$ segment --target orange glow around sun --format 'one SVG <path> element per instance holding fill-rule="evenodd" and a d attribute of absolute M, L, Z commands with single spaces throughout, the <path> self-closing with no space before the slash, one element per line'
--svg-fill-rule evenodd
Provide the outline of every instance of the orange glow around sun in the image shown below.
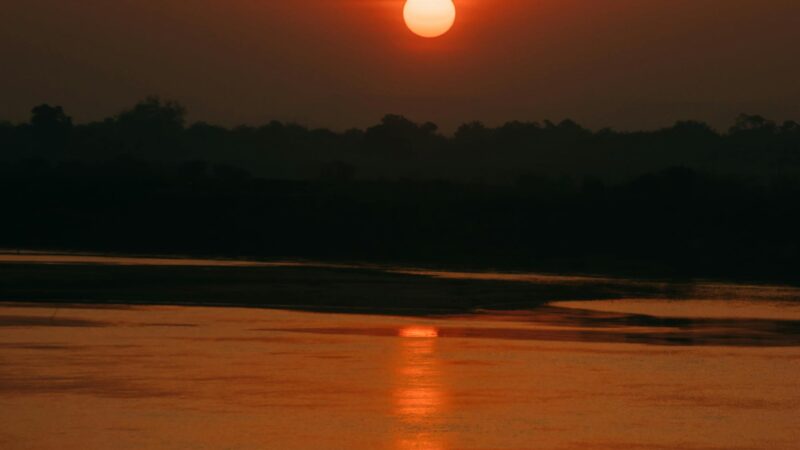
<path fill-rule="evenodd" d="M 448 32 L 453 26 L 456 16 L 456 9 L 452 0 L 407 0 L 404 9 L 404 18 L 407 26 L 414 33 L 422 37 L 429 38 L 438 37 Z"/>

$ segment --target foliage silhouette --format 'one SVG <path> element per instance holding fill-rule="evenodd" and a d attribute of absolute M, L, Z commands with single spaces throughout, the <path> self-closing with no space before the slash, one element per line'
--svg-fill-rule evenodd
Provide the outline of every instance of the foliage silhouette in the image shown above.
<path fill-rule="evenodd" d="M 698 121 L 682 121 L 666 129 L 644 132 L 591 131 L 572 121 L 512 122 L 493 128 L 477 122 L 462 125 L 451 138 L 440 134 L 433 123 L 417 124 L 399 115 L 388 115 L 375 127 L 338 133 L 274 121 L 262 126 L 227 128 L 200 122 L 186 126 L 186 110 L 178 104 L 152 98 L 101 122 L 74 125 L 61 107 L 37 106 L 28 124 L 0 123 L 0 197 L 9 218 L 0 223 L 0 247 L 195 254 L 280 258 L 288 257 L 423 263 L 684 276 L 718 276 L 796 281 L 800 259 L 800 126 L 794 122 L 777 123 L 761 117 L 742 115 L 725 135 Z"/>

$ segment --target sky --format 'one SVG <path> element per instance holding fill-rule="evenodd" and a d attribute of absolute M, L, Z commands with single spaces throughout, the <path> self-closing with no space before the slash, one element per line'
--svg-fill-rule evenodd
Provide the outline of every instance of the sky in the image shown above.
<path fill-rule="evenodd" d="M 256 124 L 279 120 L 340 130 L 374 124 L 386 113 L 402 114 L 416 121 L 434 121 L 447 133 L 463 122 L 479 120 L 493 126 L 509 120 L 572 119 L 592 128 L 649 129 L 667 126 L 680 119 L 704 120 L 723 130 L 741 113 L 757 113 L 779 120 L 800 120 L 800 0 L 454 0 L 458 14 L 454 28 L 441 38 L 423 39 L 406 29 L 402 15 L 404 0 L 13 0 L 4 3 L 0 23 L 0 120 L 27 121 L 31 107 L 44 102 L 61 105 L 80 123 L 110 116 L 151 94 L 179 101 L 189 109 L 191 121 L 206 121 L 223 125 Z"/>

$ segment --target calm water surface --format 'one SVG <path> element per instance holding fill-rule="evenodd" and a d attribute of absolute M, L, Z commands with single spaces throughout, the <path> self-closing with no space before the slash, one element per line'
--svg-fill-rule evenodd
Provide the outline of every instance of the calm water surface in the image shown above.
<path fill-rule="evenodd" d="M 720 345 L 681 345 L 656 339 L 653 343 L 628 343 L 603 337 L 607 334 L 642 335 L 666 332 L 661 325 L 608 325 L 608 317 L 624 317 L 606 302 L 589 304 L 600 311 L 552 307 L 541 313 L 522 311 L 430 319 L 219 308 L 167 307 L 73 307 L 59 309 L 28 305 L 0 306 L 0 448 L 11 449 L 161 448 L 166 449 L 585 449 L 796 449 L 800 440 L 800 348 L 785 339 Z M 632 306 L 638 315 L 644 307 L 634 301 L 618 306 L 617 311 Z M 668 330 L 674 333 L 707 333 L 701 329 Z M 727 329 L 750 325 L 733 321 Z M 777 327 L 778 335 L 791 334 Z"/>
<path fill-rule="evenodd" d="M 680 292 L 685 297 L 557 303 L 531 310 L 489 312 L 433 318 L 332 314 L 256 309 L 152 306 L 61 306 L 0 303 L 0 449 L 394 449 L 398 450 L 503 449 L 800 449 L 800 294 L 791 288 L 704 283 Z M 435 277 L 492 277 L 522 282 L 586 283 L 587 277 L 467 274 L 413 271 Z M 118 264 L 174 264 L 136 259 Z"/>

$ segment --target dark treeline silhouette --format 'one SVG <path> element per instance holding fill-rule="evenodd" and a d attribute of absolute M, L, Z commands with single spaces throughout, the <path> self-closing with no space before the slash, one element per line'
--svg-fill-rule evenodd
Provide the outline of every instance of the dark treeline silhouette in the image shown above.
<path fill-rule="evenodd" d="M 76 125 L 61 107 L 42 105 L 33 109 L 30 123 L 14 125 L 0 122 L 0 158 L 4 160 L 35 157 L 53 160 L 100 162 L 126 155 L 149 161 L 172 162 L 198 160 L 243 167 L 256 176 L 278 179 L 431 179 L 506 184 L 531 176 L 597 178 L 609 181 L 621 181 L 667 167 L 681 166 L 712 173 L 762 177 L 800 173 L 800 125 L 794 122 L 777 123 L 758 116 L 742 115 L 726 133 L 720 134 L 704 123 L 691 121 L 679 122 L 669 128 L 644 132 L 621 132 L 605 129 L 593 132 L 569 120 L 559 122 L 510 122 L 493 129 L 478 122 L 461 125 L 452 137 L 444 137 L 433 123 L 417 124 L 399 115 L 386 115 L 380 123 L 365 130 L 354 129 L 340 133 L 274 121 L 259 127 L 242 126 L 231 129 L 200 122 L 187 127 L 185 109 L 175 102 L 163 102 L 154 96 L 104 121 Z"/>
<path fill-rule="evenodd" d="M 450 138 L 438 133 L 435 124 L 416 124 L 400 116 L 386 116 L 376 127 L 339 133 L 274 122 L 264 126 L 229 129 L 201 123 L 187 127 L 182 106 L 152 98 L 106 121 L 77 126 L 60 107 L 36 106 L 30 124 L 0 124 L 0 178 L 4 220 L 0 221 L 0 247 L 19 248 L 217 255 L 240 257 L 338 259 L 600 272 L 617 271 L 660 276 L 712 276 L 796 281 L 800 266 L 800 126 L 792 122 L 780 124 L 755 116 L 744 116 L 724 135 L 699 122 L 681 122 L 668 129 L 646 132 L 590 131 L 572 122 L 510 123 L 493 129 L 477 123 L 464 125 Z"/>

